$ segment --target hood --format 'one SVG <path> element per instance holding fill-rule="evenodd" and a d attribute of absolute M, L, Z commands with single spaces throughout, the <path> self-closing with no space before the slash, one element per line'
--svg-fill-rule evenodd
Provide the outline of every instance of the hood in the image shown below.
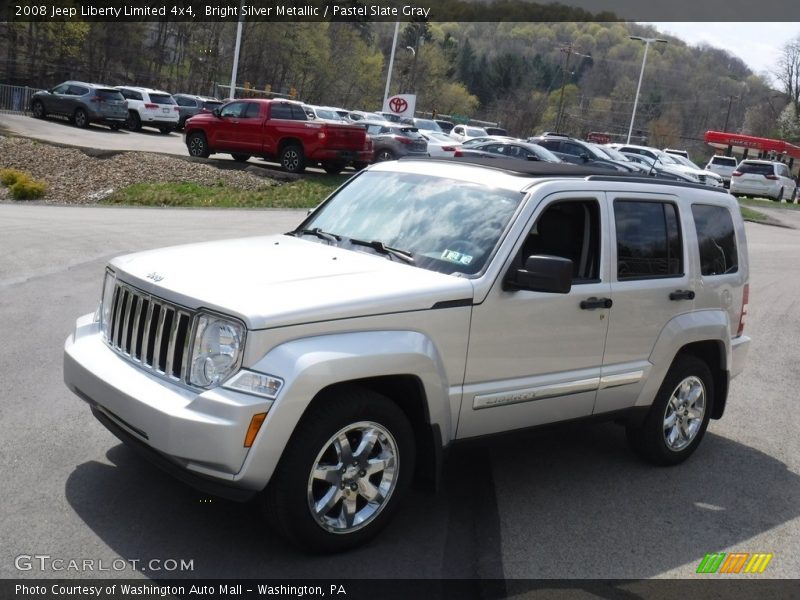
<path fill-rule="evenodd" d="M 379 314 L 430 309 L 436 303 L 474 298 L 470 280 L 435 272 L 391 260 L 368 249 L 364 252 L 348 250 L 306 239 L 275 235 L 177 246 L 128 255 L 112 260 L 111 265 L 119 278 L 153 295 L 192 309 L 205 308 L 241 318 L 251 330 L 328 320 Z"/>

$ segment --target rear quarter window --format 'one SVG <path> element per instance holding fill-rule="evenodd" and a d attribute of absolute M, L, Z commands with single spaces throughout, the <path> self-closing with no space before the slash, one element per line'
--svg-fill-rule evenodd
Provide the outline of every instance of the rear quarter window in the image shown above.
<path fill-rule="evenodd" d="M 171 95 L 165 94 L 161 94 L 149 93 L 150 99 L 152 103 L 164 105 L 176 105 L 175 101 Z"/>
<path fill-rule="evenodd" d="M 668 202 L 662 202 L 627 200 L 616 200 L 614 206 L 617 241 L 617 277 L 620 281 L 638 279 L 681 276 L 683 272 L 683 246 L 676 205 Z"/>
<path fill-rule="evenodd" d="M 702 276 L 711 276 L 732 273 L 738 271 L 738 254 L 733 222 L 730 212 L 724 206 L 698 205 L 691 206 L 698 240 L 698 245 Z"/>

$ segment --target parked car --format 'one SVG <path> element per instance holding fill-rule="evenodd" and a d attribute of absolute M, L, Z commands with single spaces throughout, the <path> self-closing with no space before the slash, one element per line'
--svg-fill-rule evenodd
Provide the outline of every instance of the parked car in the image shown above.
<path fill-rule="evenodd" d="M 47 90 L 37 92 L 32 96 L 30 106 L 33 116 L 41 119 L 51 115 L 66 117 L 79 128 L 87 128 L 92 122 L 109 126 L 113 130 L 117 130 L 125 123 L 127 116 L 127 107 L 125 99 L 117 90 L 110 86 L 76 81 L 67 81 Z"/>
<path fill-rule="evenodd" d="M 126 125 L 130 131 L 140 131 L 143 126 L 157 128 L 162 134 L 168 134 L 177 128 L 180 120 L 180 109 L 173 97 L 167 92 L 141 87 L 119 86 L 117 88 L 127 101 L 128 107 L 128 117 Z"/>
<path fill-rule="evenodd" d="M 500 157 L 532 161 L 541 161 L 553 163 L 558 163 L 563 161 L 545 148 L 539 145 L 518 140 L 513 141 L 507 140 L 496 140 L 466 147 L 462 147 L 456 151 L 455 156 L 463 156 L 496 158 Z"/>
<path fill-rule="evenodd" d="M 401 116 L 394 113 L 383 111 L 376 111 L 376 113 L 382 120 L 394 123 L 403 123 L 405 118 Z"/>
<path fill-rule="evenodd" d="M 503 136 L 508 136 L 508 133 L 506 129 L 498 127 L 484 127 L 488 135 Z"/>
<path fill-rule="evenodd" d="M 179 93 L 172 95 L 179 109 L 178 129 L 182 129 L 185 125 L 185 121 L 192 116 L 204 111 L 210 112 L 223 105 L 223 101 L 215 98 L 202 96 Z"/>
<path fill-rule="evenodd" d="M 697 179 L 676 168 L 664 164 L 659 159 L 636 153 L 623 152 L 631 161 L 635 162 L 644 167 L 647 175 L 675 181 L 680 181 L 690 183 L 698 183 Z"/>
<path fill-rule="evenodd" d="M 622 172 L 630 172 L 638 170 L 624 163 L 613 160 L 598 150 L 594 144 L 562 135 L 552 135 L 539 137 L 528 138 L 529 142 L 537 144 L 549 150 L 563 160 L 575 164 L 595 167 Z"/>
<path fill-rule="evenodd" d="M 459 125 L 454 126 L 449 135 L 462 143 L 472 138 L 479 137 L 486 137 L 488 134 L 485 129 L 479 127 L 475 127 L 467 125 Z"/>
<path fill-rule="evenodd" d="M 384 118 L 376 113 L 361 111 L 349 111 L 348 113 L 346 119 L 352 122 L 356 122 L 364 120 L 381 121 L 385 120 Z"/>
<path fill-rule="evenodd" d="M 495 141 L 523 141 L 509 136 L 480 136 L 482 137 L 470 138 L 462 142 L 462 146 L 466 148 L 472 147 L 481 144 L 488 142 Z"/>
<path fill-rule="evenodd" d="M 630 159 L 631 158 L 613 148 L 597 143 L 592 143 L 594 149 L 610 159 L 630 169 L 632 173 L 643 175 L 651 175 L 649 166 L 644 165 Z"/>
<path fill-rule="evenodd" d="M 453 122 L 445 120 L 435 119 L 435 121 L 439 126 L 443 133 L 450 134 L 455 125 Z"/>
<path fill-rule="evenodd" d="M 409 119 L 409 124 L 410 124 L 420 130 L 431 131 L 439 133 L 443 133 L 442 129 L 434 120 L 430 119 L 414 118 Z"/>
<path fill-rule="evenodd" d="M 303 108 L 310 119 L 337 122 L 348 122 L 348 120 L 342 117 L 335 108 L 303 104 Z"/>
<path fill-rule="evenodd" d="M 738 160 L 734 157 L 728 156 L 716 155 L 711 157 L 705 169 L 711 171 L 721 176 L 727 188 L 730 184 L 732 175 L 738 164 Z"/>
<path fill-rule="evenodd" d="M 363 127 L 351 124 L 309 120 L 302 103 L 285 100 L 248 99 L 232 101 L 210 113 L 196 115 L 186 121 L 185 140 L 190 156 L 205 157 L 215 153 L 230 153 L 236 161 L 245 162 L 253 155 L 278 161 L 285 170 L 292 173 L 302 172 L 308 164 L 319 164 L 329 173 L 339 173 L 350 163 L 368 164 L 372 159 L 372 147 Z"/>
<path fill-rule="evenodd" d="M 748 306 L 749 268 L 745 229 L 737 201 L 722 190 L 625 176 L 574 165 L 513 160 L 413 159 L 380 163 L 353 176 L 288 234 L 175 246 L 114 258 L 106 265 L 98 309 L 79 318 L 64 346 L 63 380 L 111 433 L 170 473 L 208 494 L 244 501 L 256 498 L 273 527 L 288 541 L 315 552 L 345 551 L 373 539 L 398 511 L 413 479 L 439 482 L 444 452 L 456 442 L 582 418 L 614 420 L 624 426 L 631 450 L 654 465 L 678 465 L 699 448 L 710 421 L 724 416 L 731 380 L 743 371 L 751 339 L 743 333 Z M 108 483 L 117 492 L 140 471 L 122 463 Z M 491 474 L 474 468 L 469 486 L 489 485 Z M 655 478 L 632 467 L 626 477 Z M 604 459 L 617 455 L 615 434 Z M 653 513 L 673 515 L 668 507 L 655 506 Z M 670 485 L 681 479 L 672 473 L 663 479 Z"/>
<path fill-rule="evenodd" d="M 364 121 L 360 122 L 365 128 L 372 142 L 374 153 L 374 158 L 376 162 L 392 160 L 407 156 L 429 156 L 427 139 L 422 136 L 417 128 L 409 125 L 384 121 Z"/>
<path fill-rule="evenodd" d="M 796 182 L 792 177 L 787 165 L 782 163 L 764 160 L 754 160 L 748 159 L 740 162 L 735 171 L 731 173 L 730 193 L 735 196 L 745 196 L 766 197 L 778 202 L 785 198 L 789 202 L 793 202 L 796 194 Z"/>
<path fill-rule="evenodd" d="M 422 130 L 418 130 L 419 134 L 427 140 L 427 152 L 432 157 L 453 157 L 460 148 L 460 144 L 444 133 L 440 132 Z"/>
<path fill-rule="evenodd" d="M 638 154 L 654 160 L 668 172 L 680 172 L 689 177 L 690 180 L 698 183 L 715 185 L 717 180 L 713 179 L 712 182 L 707 182 L 708 173 L 704 170 L 700 169 L 695 166 L 688 166 L 679 160 L 680 158 L 653 147 L 639 145 L 614 143 L 608 145 L 628 155 L 633 154 Z"/>
<path fill-rule="evenodd" d="M 703 169 L 688 158 L 682 155 L 676 154 L 670 154 L 671 159 L 681 164 L 691 172 L 698 175 L 699 182 L 716 187 L 724 187 L 724 181 L 722 177 L 715 172 Z"/>
<path fill-rule="evenodd" d="M 663 151 L 668 154 L 679 156 L 689 159 L 688 151 L 679 149 L 665 148 L 664 147 Z"/>

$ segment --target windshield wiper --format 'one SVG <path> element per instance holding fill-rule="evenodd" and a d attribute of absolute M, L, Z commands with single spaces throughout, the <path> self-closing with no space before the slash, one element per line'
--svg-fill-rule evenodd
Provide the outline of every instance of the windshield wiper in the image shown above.
<path fill-rule="evenodd" d="M 373 240 L 369 241 L 350 238 L 348 240 L 351 244 L 369 247 L 381 254 L 388 256 L 395 257 L 409 264 L 415 264 L 415 261 L 411 252 L 394 248 L 387 246 L 382 242 L 377 240 Z"/>
<path fill-rule="evenodd" d="M 333 243 L 341 241 L 341 236 L 323 231 L 319 228 L 296 230 L 288 233 L 287 235 L 298 237 L 305 235 L 313 235 L 319 238 Z"/>

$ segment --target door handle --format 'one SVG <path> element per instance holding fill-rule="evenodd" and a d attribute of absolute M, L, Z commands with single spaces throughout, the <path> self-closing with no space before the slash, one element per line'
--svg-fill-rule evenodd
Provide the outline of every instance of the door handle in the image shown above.
<path fill-rule="evenodd" d="M 603 298 L 591 297 L 587 299 L 580 302 L 580 308 L 586 310 L 591 310 L 601 308 L 612 308 L 613 301 L 609 298 Z"/>
<path fill-rule="evenodd" d="M 692 290 L 677 290 L 669 294 L 669 299 L 674 301 L 681 300 L 693 300 L 695 297 L 695 292 Z"/>

